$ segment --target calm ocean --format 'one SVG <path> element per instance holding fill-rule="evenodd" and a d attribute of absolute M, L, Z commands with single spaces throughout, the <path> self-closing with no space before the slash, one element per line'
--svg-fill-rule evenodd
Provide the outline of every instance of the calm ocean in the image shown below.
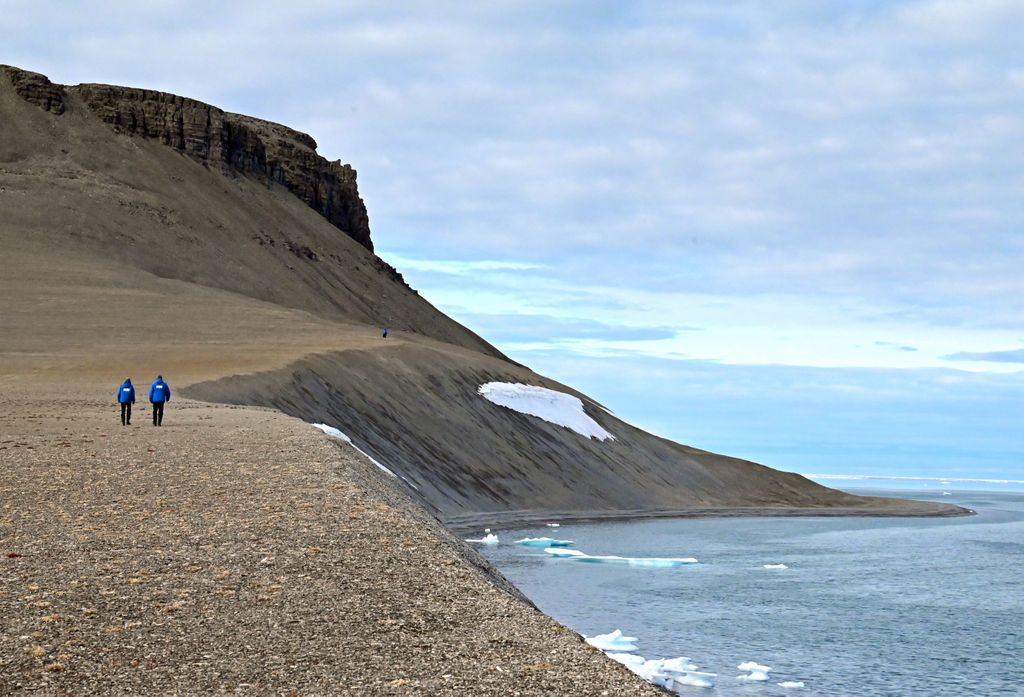
<path fill-rule="evenodd" d="M 647 658 L 688 656 L 704 670 L 719 674 L 714 689 L 686 688 L 695 695 L 1024 695 L 1024 494 L 954 491 L 951 496 L 909 491 L 884 493 L 956 503 L 977 511 L 977 516 L 947 519 L 787 518 L 670 520 L 582 524 L 499 532 L 501 544 L 481 551 L 547 614 L 588 637 L 620 628 L 640 640 L 637 653 Z M 597 565 L 547 558 L 543 551 L 510 544 L 515 539 L 543 536 L 575 540 L 575 548 L 590 554 L 699 558 L 700 564 L 680 568 L 654 569 Z M 767 684 L 738 683 L 736 665 L 748 660 L 774 668 Z M 804 689 L 785 689 L 775 684 L 784 681 L 804 681 Z M 786 564 L 787 570 L 767 570 L 765 564 Z"/>

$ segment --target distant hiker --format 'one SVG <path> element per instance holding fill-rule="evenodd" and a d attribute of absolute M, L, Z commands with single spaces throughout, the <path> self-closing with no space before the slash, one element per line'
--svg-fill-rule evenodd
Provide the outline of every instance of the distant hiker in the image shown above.
<path fill-rule="evenodd" d="M 171 392 L 169 387 L 162 377 L 158 377 L 151 386 L 149 394 L 149 399 L 152 405 L 153 413 L 153 424 L 161 427 L 164 408 L 164 404 L 170 400 Z"/>
<path fill-rule="evenodd" d="M 123 426 L 131 424 L 131 417 L 132 405 L 135 401 L 135 390 L 130 378 L 126 379 L 117 390 L 117 398 L 121 408 L 121 421 Z"/>
<path fill-rule="evenodd" d="M 382 338 L 386 339 L 388 336 L 388 331 L 387 327 L 384 327 L 383 330 L 382 334 Z"/>

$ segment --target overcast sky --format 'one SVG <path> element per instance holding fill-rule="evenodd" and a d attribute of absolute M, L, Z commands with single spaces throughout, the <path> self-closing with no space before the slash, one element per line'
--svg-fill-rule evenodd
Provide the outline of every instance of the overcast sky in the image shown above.
<path fill-rule="evenodd" d="M 684 442 L 803 472 L 1024 479 L 1024 67 L 1020 43 L 1024 0 L 882 2 L 518 2 L 300 3 L 110 2 L 68 10 L 65 3 L 0 0 L 0 61 L 45 73 L 57 82 L 111 82 L 162 89 L 296 127 L 316 137 L 323 155 L 355 165 L 378 251 L 432 301 L 532 368 L 582 388 L 624 418 Z"/>

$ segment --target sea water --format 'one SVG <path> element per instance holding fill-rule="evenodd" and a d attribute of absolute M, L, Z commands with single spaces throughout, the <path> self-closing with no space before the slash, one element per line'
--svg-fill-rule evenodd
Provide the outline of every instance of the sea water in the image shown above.
<path fill-rule="evenodd" d="M 559 535 L 575 540 L 575 547 L 591 555 L 697 557 L 699 564 L 667 569 L 581 564 L 517 545 L 505 544 L 481 551 L 543 611 L 581 634 L 592 636 L 618 629 L 639 639 L 637 653 L 647 658 L 688 656 L 704 670 L 719 673 L 714 689 L 688 688 L 695 695 L 1024 695 L 1024 494 L 953 491 L 946 497 L 929 491 L 917 497 L 952 502 L 977 511 L 977 516 L 953 518 L 749 518 L 683 519 L 586 524 L 562 523 Z M 751 660 L 774 668 L 767 684 L 737 682 L 738 664 Z M 517 530 L 519 537 L 542 536 L 547 528 Z M 777 682 L 804 681 L 803 689 L 784 689 Z M 765 569 L 781 563 L 788 568 Z"/>

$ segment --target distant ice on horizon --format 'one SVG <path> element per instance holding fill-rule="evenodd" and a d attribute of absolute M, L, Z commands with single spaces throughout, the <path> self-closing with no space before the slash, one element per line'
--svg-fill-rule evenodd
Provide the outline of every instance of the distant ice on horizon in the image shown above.
<path fill-rule="evenodd" d="M 542 387 L 519 383 L 489 382 L 478 387 L 478 393 L 493 403 L 520 413 L 530 415 L 569 429 L 583 436 L 600 440 L 615 440 L 614 436 L 603 428 L 585 412 L 582 401 L 575 396 Z"/>

